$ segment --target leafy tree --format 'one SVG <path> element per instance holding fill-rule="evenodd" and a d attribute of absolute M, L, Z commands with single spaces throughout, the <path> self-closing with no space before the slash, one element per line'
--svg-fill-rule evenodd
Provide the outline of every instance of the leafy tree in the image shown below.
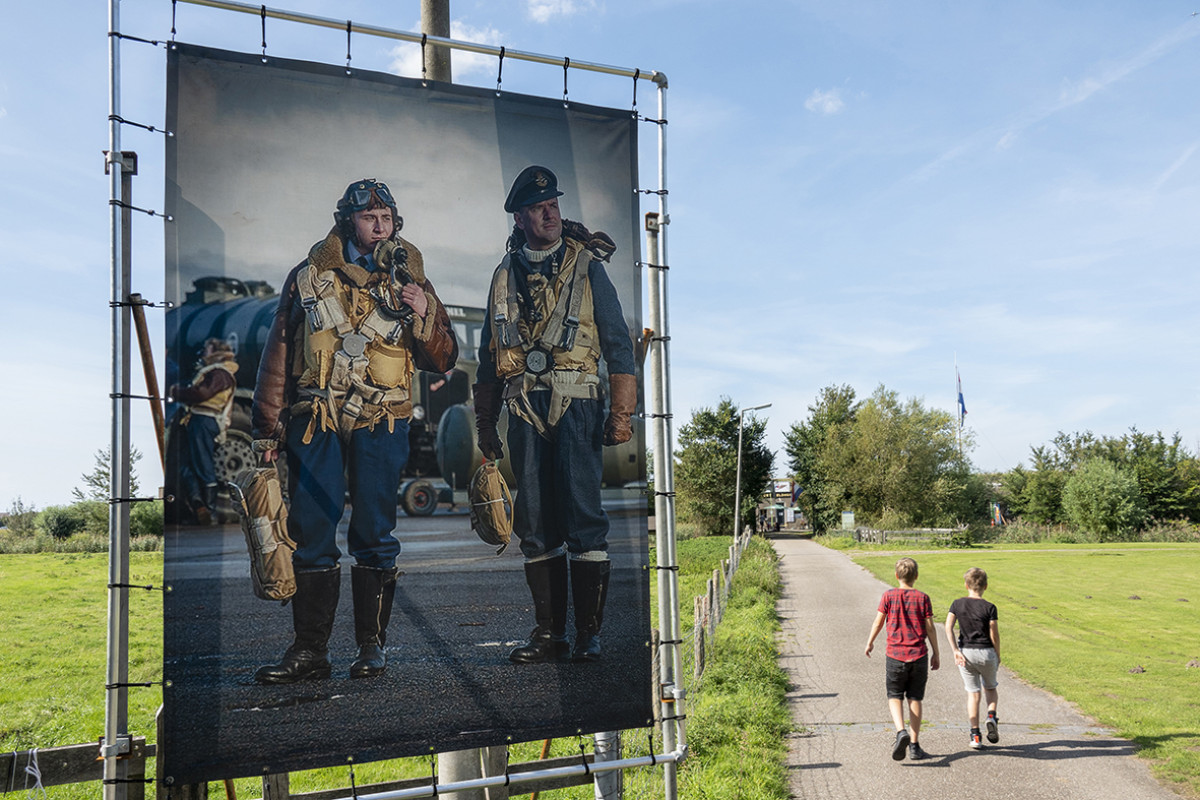
<path fill-rule="evenodd" d="M 807 407 L 810 413 L 807 422 L 793 424 L 785 434 L 785 448 L 789 461 L 789 469 L 801 489 L 799 502 L 815 533 L 822 533 L 837 525 L 841 511 L 845 505 L 845 490 L 834 475 L 829 474 L 826 463 L 822 459 L 827 447 L 836 446 L 837 437 L 849 431 L 858 409 L 853 388 L 847 385 L 823 387 L 814 404 Z"/>
<path fill-rule="evenodd" d="M 1090 432 L 1067 434 L 1059 431 L 1050 445 L 1031 448 L 1033 464 L 1032 473 L 1019 467 L 1004 477 L 1003 484 L 1012 497 L 1012 512 L 1040 525 L 1066 523 L 1069 517 L 1064 508 L 1064 492 L 1068 482 L 1085 464 L 1097 459 L 1104 460 L 1132 476 L 1138 486 L 1146 519 L 1200 521 L 1200 462 L 1183 447 L 1178 432 L 1169 441 L 1160 433 L 1149 435 L 1132 428 L 1129 433 L 1120 437 L 1097 437 Z"/>
<path fill-rule="evenodd" d="M 856 513 L 873 522 L 886 518 L 922 526 L 951 523 L 986 515 L 986 501 L 969 502 L 970 469 L 959 450 L 957 424 L 950 412 L 927 408 L 915 397 L 901 403 L 897 393 L 880 386 L 858 409 L 853 421 L 833 428 L 837 446 L 827 447 L 821 459 L 827 474 L 836 475 Z"/>
<path fill-rule="evenodd" d="M 1144 522 L 1145 508 L 1137 480 L 1130 470 L 1119 467 L 1110 460 L 1097 456 L 1084 463 L 1068 480 L 1063 491 L 1063 509 L 1071 524 L 1081 531 L 1093 532 L 1103 541 L 1125 539 Z"/>
<path fill-rule="evenodd" d="M 729 398 L 722 397 L 716 409 L 704 408 L 694 412 L 691 421 L 680 429 L 675 478 L 677 509 L 682 519 L 697 524 L 708 535 L 732 534 L 734 513 L 739 411 Z M 766 422 L 751 416 L 745 418 L 742 427 L 741 526 L 753 523 L 757 501 L 770 483 L 774 457 L 764 444 Z"/>
<path fill-rule="evenodd" d="M 1036 447 L 1032 449 L 1034 468 L 1025 483 L 1021 499 L 1022 514 L 1035 523 L 1049 525 L 1058 524 L 1065 521 L 1062 508 L 1062 493 L 1069 476 L 1059 456 L 1043 447 Z"/>
<path fill-rule="evenodd" d="M 109 501 L 111 491 L 110 448 L 106 447 L 96 451 L 94 455 L 94 469 L 90 472 L 80 476 L 85 486 L 74 488 L 72 494 L 77 501 L 92 500 Z M 131 447 L 129 455 L 130 471 L 130 491 L 132 496 L 137 496 L 139 492 L 139 484 L 136 472 L 136 464 L 142 457 L 142 453 L 135 447 Z"/>

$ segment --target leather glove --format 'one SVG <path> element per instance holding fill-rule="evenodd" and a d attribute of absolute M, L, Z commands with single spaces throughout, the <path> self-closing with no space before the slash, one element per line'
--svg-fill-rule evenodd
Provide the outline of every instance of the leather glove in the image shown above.
<path fill-rule="evenodd" d="M 610 409 L 605 425 L 604 444 L 610 446 L 628 442 L 632 436 L 630 418 L 636 409 L 637 399 L 637 391 L 636 376 L 629 374 L 611 374 L 609 378 L 610 390 Z"/>
<path fill-rule="evenodd" d="M 504 385 L 500 383 L 474 383 L 473 388 L 474 407 L 479 449 L 487 459 L 495 461 L 504 458 L 503 446 L 497 430 L 497 424 L 500 413 Z"/>

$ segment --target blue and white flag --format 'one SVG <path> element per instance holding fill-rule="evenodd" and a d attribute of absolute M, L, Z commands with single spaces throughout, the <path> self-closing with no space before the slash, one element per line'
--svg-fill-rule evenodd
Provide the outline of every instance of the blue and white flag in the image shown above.
<path fill-rule="evenodd" d="M 959 423 L 960 429 L 963 425 L 964 419 L 967 413 L 963 396 L 961 384 L 961 377 L 956 366 L 957 393 L 957 397 L 959 417 Z"/>

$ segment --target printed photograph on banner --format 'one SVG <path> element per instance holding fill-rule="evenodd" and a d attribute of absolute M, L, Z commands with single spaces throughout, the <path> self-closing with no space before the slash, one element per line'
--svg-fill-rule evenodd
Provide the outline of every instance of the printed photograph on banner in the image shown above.
<path fill-rule="evenodd" d="M 162 773 L 176 785 L 648 726 L 652 708 L 642 331 L 636 121 L 631 112 L 315 64 L 173 44 L 168 55 L 166 240 L 168 436 Z"/>

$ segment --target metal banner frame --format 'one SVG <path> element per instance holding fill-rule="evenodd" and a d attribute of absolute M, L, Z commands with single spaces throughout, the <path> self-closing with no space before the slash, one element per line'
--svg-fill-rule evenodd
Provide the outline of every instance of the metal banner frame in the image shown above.
<path fill-rule="evenodd" d="M 653 438 L 658 604 L 661 633 L 657 694 L 663 734 L 663 752 L 645 756 L 508 774 L 373 794 L 354 793 L 355 800 L 400 800 L 544 779 L 608 773 L 635 767 L 663 766 L 665 797 L 677 797 L 677 764 L 686 756 L 685 717 L 674 506 L 673 437 L 670 394 L 667 229 L 670 220 L 667 206 L 666 77 L 662 72 L 611 66 L 333 19 L 227 0 L 181 0 L 186 3 L 306 24 L 440 48 L 513 59 L 616 76 L 635 81 L 646 80 L 657 86 L 658 118 L 638 118 L 658 125 L 658 188 L 638 191 L 657 196 L 658 211 L 646 214 L 646 279 L 651 333 L 647 343 L 650 363 L 647 416 Z M 109 582 L 105 733 L 99 752 L 104 761 L 104 797 L 108 800 L 125 800 L 127 785 L 123 758 L 132 743 L 128 728 L 129 504 L 139 499 L 129 497 L 131 320 L 130 271 L 130 178 L 136 171 L 136 159 L 121 150 L 120 0 L 109 0 L 108 26 L 109 94 L 109 140 L 105 163 L 110 185 L 110 234 L 112 389 Z"/>

